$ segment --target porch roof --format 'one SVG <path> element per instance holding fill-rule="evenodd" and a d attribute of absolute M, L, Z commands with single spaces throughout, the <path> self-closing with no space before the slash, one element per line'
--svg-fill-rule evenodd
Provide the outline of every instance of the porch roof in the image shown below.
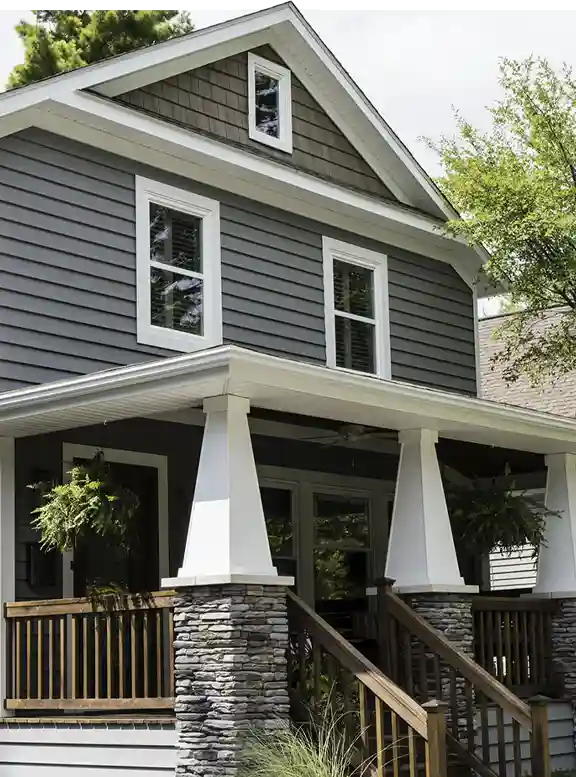
<path fill-rule="evenodd" d="M 20 437 L 125 418 L 147 416 L 201 405 L 203 398 L 225 394 L 233 394 L 249 398 L 253 406 L 274 410 L 399 430 L 418 428 L 435 429 L 441 437 L 539 453 L 576 453 L 576 420 L 564 417 L 436 390 L 401 382 L 370 377 L 301 362 L 295 362 L 230 345 L 204 351 L 95 373 L 0 394 L 0 436 Z"/>

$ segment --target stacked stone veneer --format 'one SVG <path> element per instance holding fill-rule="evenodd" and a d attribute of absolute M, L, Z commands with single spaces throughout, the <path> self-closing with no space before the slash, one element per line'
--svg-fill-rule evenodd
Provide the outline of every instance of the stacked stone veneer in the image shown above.
<path fill-rule="evenodd" d="M 406 598 L 413 610 L 446 636 L 457 650 L 474 658 L 474 630 L 471 595 L 452 593 L 432 593 L 428 594 L 413 594 Z M 431 653 L 427 658 L 428 671 L 427 676 L 428 686 L 426 696 L 433 697 L 448 703 L 451 701 L 451 674 L 447 667 L 441 665 L 440 678 L 441 688 L 437 687 L 437 679 L 433 655 Z M 458 726 L 461 740 L 467 737 L 467 722 L 466 718 L 467 702 L 464 678 L 457 677 L 455 682 L 458 714 Z M 452 717 L 452 711 L 447 710 L 447 719 L 450 724 Z M 414 666 L 415 677 L 419 678 L 418 666 Z"/>
<path fill-rule="evenodd" d="M 576 598 L 558 600 L 558 610 L 553 614 L 551 641 L 553 671 L 555 676 L 562 685 L 563 689 L 563 695 L 574 704 L 576 703 Z"/>
<path fill-rule="evenodd" d="M 176 774 L 200 777 L 234 777 L 237 773 L 246 736 L 251 729 L 260 728 L 271 730 L 286 725 L 289 718 L 287 667 L 288 630 L 285 587 L 279 586 L 235 585 L 218 585 L 180 589 L 174 603 L 175 653 L 175 705 L 179 742 L 179 758 Z"/>

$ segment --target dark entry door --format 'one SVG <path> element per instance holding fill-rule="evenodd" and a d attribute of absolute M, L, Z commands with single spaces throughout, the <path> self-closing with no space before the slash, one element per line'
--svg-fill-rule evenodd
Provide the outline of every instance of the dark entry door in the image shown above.
<path fill-rule="evenodd" d="M 139 498 L 140 502 L 135 521 L 136 528 L 129 552 L 125 552 L 108 539 L 91 534 L 84 539 L 75 550 L 73 566 L 74 576 L 74 596 L 85 596 L 89 586 L 104 586 L 115 584 L 133 593 L 154 591 L 159 589 L 158 528 L 158 472 L 156 468 L 123 463 L 107 462 L 114 480 L 133 491 Z"/>

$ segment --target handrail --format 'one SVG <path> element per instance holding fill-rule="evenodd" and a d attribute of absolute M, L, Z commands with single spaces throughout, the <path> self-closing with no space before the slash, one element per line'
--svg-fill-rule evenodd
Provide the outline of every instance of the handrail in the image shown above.
<path fill-rule="evenodd" d="M 445 636 L 435 629 L 425 620 L 388 588 L 384 592 L 389 610 L 399 623 L 409 630 L 428 647 L 434 651 L 469 682 L 476 686 L 489 700 L 497 704 L 522 726 L 532 732 L 532 720 L 530 707 L 473 660 L 463 653 L 457 650 L 451 642 Z"/>
<path fill-rule="evenodd" d="M 380 670 L 296 595 L 289 591 L 288 597 L 295 610 L 297 616 L 310 634 L 352 674 L 378 698 L 407 723 L 424 739 L 428 739 L 427 711 L 385 675 Z"/>
<path fill-rule="evenodd" d="M 508 611 L 512 610 L 526 612 L 556 612 L 558 607 L 557 600 L 549 599 L 538 599 L 515 597 L 493 596 L 479 596 L 472 597 L 472 611 Z"/>
<path fill-rule="evenodd" d="M 171 607 L 174 594 L 173 590 L 138 594 L 118 594 L 114 593 L 91 597 L 82 597 L 47 600 L 37 600 L 18 602 L 10 602 L 5 604 L 5 617 L 9 619 L 21 617 L 71 615 L 99 612 L 122 611 L 129 611 Z"/>

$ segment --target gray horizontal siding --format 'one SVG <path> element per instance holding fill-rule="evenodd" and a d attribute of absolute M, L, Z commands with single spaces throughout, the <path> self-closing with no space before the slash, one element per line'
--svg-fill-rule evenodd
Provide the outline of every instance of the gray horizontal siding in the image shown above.
<path fill-rule="evenodd" d="M 104 725 L 85 723 L 63 723 L 0 723 L 0 774 L 24 776 L 31 773 L 40 777 L 85 777 L 130 777 L 136 774 L 146 777 L 167 777 L 174 774 L 177 756 L 175 727 L 173 723 L 158 725 L 145 723 L 132 725 L 109 722 Z"/>
<path fill-rule="evenodd" d="M 106 153 L 34 129 L 0 140 L 0 391 L 171 355 L 174 351 L 140 345 L 136 338 L 134 174 L 139 174 L 217 198 L 221 203 L 223 322 L 224 341 L 288 358 L 325 364 L 322 233 L 388 254 L 393 377 L 455 391 L 475 393 L 475 369 L 472 294 L 451 266 L 328 228 L 314 222 L 147 168 Z"/>
<path fill-rule="evenodd" d="M 135 108 L 196 131 L 213 136 L 223 141 L 249 148 L 252 152 L 269 157 L 317 176 L 386 199 L 394 199 L 392 194 L 298 79 L 292 73 L 293 153 L 287 154 L 252 140 L 248 132 L 248 95 L 247 52 L 234 56 L 118 96 L 116 99 Z M 271 47 L 262 47 L 255 52 L 272 61 L 285 64 Z"/>

